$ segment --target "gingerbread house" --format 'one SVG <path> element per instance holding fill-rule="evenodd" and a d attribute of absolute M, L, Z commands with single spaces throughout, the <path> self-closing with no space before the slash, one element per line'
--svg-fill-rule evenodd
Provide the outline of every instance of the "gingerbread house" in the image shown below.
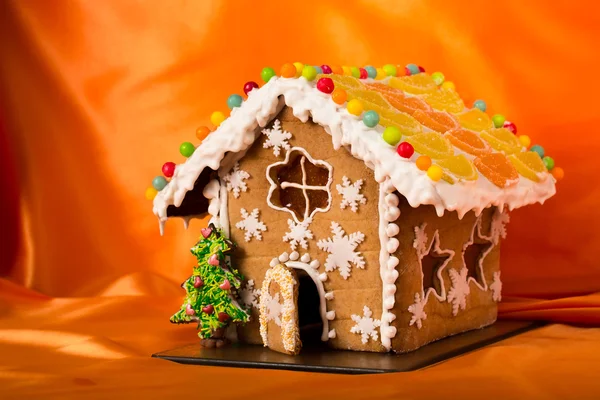
<path fill-rule="evenodd" d="M 510 210 L 548 199 L 555 193 L 555 182 L 563 173 L 538 145 L 530 148 L 529 137 L 516 135 L 516 126 L 497 115 L 489 117 L 481 100 L 469 108 L 440 73 L 428 74 L 412 66 L 358 69 L 300 66 L 284 66 L 281 76 L 269 76 L 263 87 L 247 83 L 248 99 L 234 103 L 230 115 L 211 132 L 184 162 L 176 167 L 154 199 L 154 212 L 160 221 L 161 233 L 168 218 L 201 218 L 207 215 L 238 245 L 230 261 L 243 274 L 246 283 L 239 294 L 253 315 L 249 323 L 237 329 L 238 339 L 295 355 L 302 346 L 315 345 L 315 331 L 322 344 L 333 348 L 377 352 L 407 352 L 444 337 L 494 323 L 502 286 L 499 267 L 500 241 L 505 235 Z"/>

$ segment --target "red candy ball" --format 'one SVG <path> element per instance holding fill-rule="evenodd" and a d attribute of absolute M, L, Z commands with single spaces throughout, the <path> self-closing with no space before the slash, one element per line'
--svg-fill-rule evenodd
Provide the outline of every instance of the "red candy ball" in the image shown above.
<path fill-rule="evenodd" d="M 248 93 L 254 89 L 259 87 L 257 83 L 253 81 L 250 81 L 245 84 L 243 89 L 245 94 L 248 95 Z"/>
<path fill-rule="evenodd" d="M 407 76 L 411 76 L 412 74 L 411 70 L 407 67 L 404 68 L 405 72 L 406 77 Z"/>
<path fill-rule="evenodd" d="M 422 66 L 418 66 L 418 68 L 421 73 L 425 72 L 425 70 Z"/>
<path fill-rule="evenodd" d="M 227 313 L 223 312 L 221 312 L 218 314 L 218 318 L 220 322 L 225 322 L 229 320 L 230 318 L 230 317 Z"/>
<path fill-rule="evenodd" d="M 332 79 L 328 78 L 320 78 L 317 83 L 317 89 L 322 92 L 325 93 L 329 94 L 333 92 L 334 88 L 334 83 Z"/>
<path fill-rule="evenodd" d="M 176 165 L 175 163 L 171 162 L 166 162 L 162 167 L 162 172 L 165 177 L 169 178 L 173 176 L 175 171 Z"/>
<path fill-rule="evenodd" d="M 510 131 L 514 134 L 517 134 L 517 128 L 515 124 L 509 121 L 505 121 L 503 125 L 504 128 Z"/>
<path fill-rule="evenodd" d="M 331 74 L 332 72 L 332 70 L 330 66 L 326 65 L 322 65 L 321 68 L 323 73 L 326 74 Z"/>
<path fill-rule="evenodd" d="M 211 304 L 208 305 L 202 308 L 202 311 L 207 314 L 212 314 L 214 311 L 214 306 Z"/>
<path fill-rule="evenodd" d="M 406 142 L 401 142 L 397 148 L 397 152 L 401 157 L 409 159 L 414 153 L 414 149 L 412 145 L 410 143 Z"/>
<path fill-rule="evenodd" d="M 360 79 L 367 79 L 368 77 L 368 72 L 363 68 L 359 68 L 360 75 Z"/>

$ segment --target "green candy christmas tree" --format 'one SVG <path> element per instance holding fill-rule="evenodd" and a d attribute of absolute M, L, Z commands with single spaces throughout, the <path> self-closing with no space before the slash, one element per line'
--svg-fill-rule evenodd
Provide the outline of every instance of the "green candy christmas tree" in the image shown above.
<path fill-rule="evenodd" d="M 191 250 L 198 260 L 192 274 L 182 285 L 186 292 L 185 298 L 180 310 L 175 313 L 169 320 L 174 324 L 198 322 L 199 336 L 203 339 L 210 339 L 216 332 L 220 332 L 231 323 L 244 323 L 248 321 L 249 315 L 247 311 L 240 306 L 238 291 L 243 279 L 242 275 L 226 263 L 226 255 L 233 250 L 234 244 L 224 236 L 223 231 L 210 224 L 209 227 L 201 229 L 202 237 Z"/>

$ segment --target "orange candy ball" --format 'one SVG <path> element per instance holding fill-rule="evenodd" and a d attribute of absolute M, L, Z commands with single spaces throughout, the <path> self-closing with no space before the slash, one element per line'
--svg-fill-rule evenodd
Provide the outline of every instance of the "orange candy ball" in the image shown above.
<path fill-rule="evenodd" d="M 204 126 L 200 126 L 202 127 L 197 128 L 196 133 L 196 137 L 201 141 L 205 139 L 211 131 L 208 127 Z"/>
<path fill-rule="evenodd" d="M 558 181 L 564 178 L 564 171 L 562 168 L 558 167 L 554 167 L 551 171 L 551 173 L 556 180 Z"/>
<path fill-rule="evenodd" d="M 336 90 L 335 88 L 331 95 L 333 100 L 336 104 L 340 105 L 345 103 L 347 99 L 347 93 L 344 89 L 338 88 Z"/>
<path fill-rule="evenodd" d="M 282 66 L 280 71 L 280 75 L 285 78 L 294 78 L 296 75 L 297 71 L 296 66 L 290 63 L 287 63 Z"/>
<path fill-rule="evenodd" d="M 427 171 L 432 164 L 432 160 L 429 156 L 421 155 L 423 156 L 419 156 L 416 160 L 416 164 L 419 169 L 423 171 Z"/>
<path fill-rule="evenodd" d="M 331 70 L 333 74 L 343 75 L 344 73 L 343 68 L 340 66 L 330 66 Z"/>

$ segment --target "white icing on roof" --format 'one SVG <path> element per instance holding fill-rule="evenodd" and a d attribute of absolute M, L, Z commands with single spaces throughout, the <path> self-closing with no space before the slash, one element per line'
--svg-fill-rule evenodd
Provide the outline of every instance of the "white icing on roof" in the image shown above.
<path fill-rule="evenodd" d="M 333 102 L 330 95 L 322 93 L 311 82 L 301 79 L 274 77 L 260 89 L 254 89 L 242 106 L 233 110 L 230 117 L 208 136 L 185 163 L 178 165 L 172 178 L 166 187 L 155 196 L 153 211 L 162 224 L 167 218 L 168 205 L 180 206 L 187 192 L 193 189 L 196 180 L 206 167 L 217 171 L 226 153 L 236 153 L 246 151 L 256 139 L 256 129 L 267 125 L 282 108 L 280 97 L 292 109 L 295 116 L 305 123 L 310 118 L 332 136 L 332 145 L 337 150 L 343 146 L 374 171 L 375 179 L 382 183 L 387 176 L 393 185 L 408 201 L 411 206 L 433 205 L 438 215 L 443 215 L 444 211 L 457 211 L 460 218 L 472 209 L 477 214 L 489 206 L 506 207 L 510 210 L 538 202 L 542 203 L 556 193 L 555 180 L 549 173 L 544 181 L 537 183 L 521 177 L 517 184 L 501 189 L 493 184 L 480 174 L 476 181 L 460 181 L 452 185 L 442 180 L 435 182 L 428 178 L 425 172 L 418 169 L 414 161 L 418 154 L 407 160 L 399 156 L 394 147 L 387 144 L 381 137 L 383 127 L 368 128 L 359 117 L 349 114 L 345 108 Z"/>

